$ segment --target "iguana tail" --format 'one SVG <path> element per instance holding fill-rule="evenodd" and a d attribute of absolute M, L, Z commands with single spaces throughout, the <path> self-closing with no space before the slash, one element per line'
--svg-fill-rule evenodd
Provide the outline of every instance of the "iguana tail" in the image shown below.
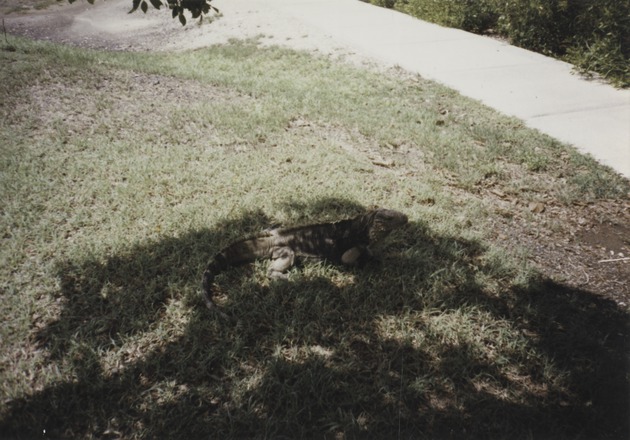
<path fill-rule="evenodd" d="M 209 263 L 203 275 L 202 287 L 205 304 L 211 310 L 216 310 L 216 305 L 212 299 L 212 286 L 216 276 L 230 267 L 252 262 L 259 258 L 269 258 L 273 240 L 271 233 L 263 236 L 239 241 L 230 245 L 214 256 L 213 260 Z"/>
<path fill-rule="evenodd" d="M 229 264 L 223 253 L 220 253 L 215 256 L 213 260 L 207 267 L 203 274 L 202 287 L 204 300 L 208 309 L 212 310 L 216 310 L 216 305 L 212 299 L 212 285 L 216 276 L 217 275 L 228 268 Z"/>

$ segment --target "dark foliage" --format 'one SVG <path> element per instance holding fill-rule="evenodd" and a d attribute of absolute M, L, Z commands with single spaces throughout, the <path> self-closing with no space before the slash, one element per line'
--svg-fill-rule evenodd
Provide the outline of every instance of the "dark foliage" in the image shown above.
<path fill-rule="evenodd" d="M 545 54 L 564 58 L 585 72 L 597 72 L 618 85 L 626 87 L 630 84 L 630 0 L 446 0 L 438 2 L 430 0 L 366 0 L 378 5 L 397 9 L 423 19 L 481 34 L 487 33 L 500 35 L 509 39 L 513 44 Z"/>
<path fill-rule="evenodd" d="M 191 13 L 193 19 L 198 19 L 203 20 L 203 16 L 211 12 L 211 11 L 218 12 L 217 8 L 211 5 L 211 0 L 148 0 L 132 0 L 132 9 L 128 12 L 133 13 L 138 9 L 145 13 L 149 10 L 149 3 L 156 9 L 161 9 L 162 6 L 166 6 L 171 10 L 173 18 L 178 18 L 182 25 L 186 25 L 187 20 L 183 12 L 187 11 Z M 89 4 L 94 4 L 94 0 L 87 0 Z M 77 0 L 67 0 L 71 3 L 73 3 Z"/>

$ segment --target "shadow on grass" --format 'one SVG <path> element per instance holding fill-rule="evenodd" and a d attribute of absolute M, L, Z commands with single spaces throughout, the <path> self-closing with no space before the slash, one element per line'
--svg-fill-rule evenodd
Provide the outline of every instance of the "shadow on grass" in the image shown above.
<path fill-rule="evenodd" d="M 200 274 L 208 258 L 230 239 L 230 230 L 260 230 L 269 220 L 259 211 L 210 229 L 131 248 L 128 252 L 102 261 L 64 262 L 58 267 L 64 306 L 59 320 L 41 331 L 38 342 L 49 350 L 52 362 L 71 366 L 74 377 L 11 403 L 0 424 L 0 436 L 12 438 L 254 438 L 628 438 L 628 315 L 614 304 L 587 292 L 545 281 L 518 288 L 512 287 L 499 266 L 481 264 L 485 250 L 481 244 L 436 235 L 424 225 L 413 223 L 391 241 L 381 265 L 347 273 L 340 269 L 329 276 L 296 272 L 290 282 L 259 282 L 239 268 L 221 280 L 229 294 L 224 309 L 229 318 L 219 319 L 208 312 L 198 298 Z M 111 370 L 102 367 L 107 352 L 121 352 L 129 338 L 159 333 L 170 303 L 183 300 L 182 330 L 155 344 Z M 428 318 L 455 315 L 461 310 L 463 326 L 480 314 L 513 335 L 478 342 L 455 338 Z M 287 204 L 294 216 L 331 210 L 353 216 L 360 207 L 352 202 L 326 200 L 317 205 Z M 494 279 L 501 288 L 492 292 L 478 280 L 484 277 Z"/>

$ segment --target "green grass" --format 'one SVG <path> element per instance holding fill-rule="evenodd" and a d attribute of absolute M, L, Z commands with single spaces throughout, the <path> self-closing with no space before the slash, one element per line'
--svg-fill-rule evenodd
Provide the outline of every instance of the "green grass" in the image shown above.
<path fill-rule="evenodd" d="M 520 199 L 514 215 L 527 217 L 526 203 L 542 199 L 558 205 L 628 197 L 628 182 L 575 151 L 434 83 L 419 79 L 373 73 L 304 54 L 242 42 L 186 53 L 154 55 L 94 52 L 14 39 L 15 52 L 0 51 L 0 181 L 1 207 L 0 290 L 2 312 L 0 364 L 0 437 L 23 438 L 622 438 L 627 435 L 627 312 L 591 294 L 540 278 L 516 249 L 506 249 L 488 239 L 496 212 L 490 190 Z M 209 258 L 223 245 L 275 223 L 302 224 L 351 216 L 374 204 L 404 211 L 411 219 L 409 227 L 390 238 L 381 263 L 354 272 L 314 262 L 292 272 L 288 281 L 268 281 L 263 263 L 218 276 L 219 301 L 228 319 L 210 315 L 199 298 L 201 272 Z"/>

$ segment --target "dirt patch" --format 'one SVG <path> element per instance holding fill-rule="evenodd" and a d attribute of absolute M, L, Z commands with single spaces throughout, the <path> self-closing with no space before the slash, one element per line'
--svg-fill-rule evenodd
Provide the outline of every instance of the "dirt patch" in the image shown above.
<path fill-rule="evenodd" d="M 630 256 L 630 226 L 622 224 L 604 223 L 605 224 L 596 225 L 586 230 L 580 232 L 578 236 L 579 240 L 595 248 L 601 249 L 606 254 L 608 254 L 610 260 L 615 259 L 621 259 Z"/>
<path fill-rule="evenodd" d="M 138 114 L 150 112 L 153 117 L 142 119 L 143 131 L 156 135 L 152 142 L 171 142 L 172 138 L 160 139 L 170 132 L 164 127 L 170 127 L 183 139 L 207 139 L 212 130 L 209 122 L 204 126 L 182 123 L 175 115 L 185 112 L 200 94 L 215 103 L 230 103 L 241 102 L 245 105 L 249 98 L 218 87 L 205 86 L 191 80 L 187 81 L 161 75 L 148 75 L 125 71 L 110 71 L 107 77 L 96 74 L 72 84 L 63 83 L 57 78 L 51 78 L 48 83 L 32 85 L 25 92 L 29 99 L 13 103 L 19 115 L 20 107 L 26 105 L 34 107 L 30 112 L 38 116 L 37 133 L 45 137 L 50 136 L 60 125 L 65 127 L 69 137 L 74 133 L 105 134 L 118 141 L 124 140 L 137 129 L 134 125 Z"/>
<path fill-rule="evenodd" d="M 544 276 L 571 287 L 585 290 L 613 300 L 619 305 L 625 308 L 630 308 L 630 262 L 627 258 L 630 254 L 630 204 L 626 201 L 601 201 L 593 204 L 568 206 L 556 205 L 546 206 L 544 212 L 532 213 L 529 206 L 515 206 L 512 210 L 513 216 L 498 215 L 493 225 L 495 233 L 493 238 L 500 245 L 510 249 L 524 248 L 528 258 Z"/>
<path fill-rule="evenodd" d="M 0 15 L 3 17 L 10 14 L 18 14 L 44 10 L 55 4 L 56 0 L 0 0 Z"/>
<path fill-rule="evenodd" d="M 233 39 L 256 39 L 263 45 L 278 45 L 299 50 L 306 50 L 334 56 L 361 65 L 375 65 L 376 61 L 354 52 L 318 30 L 297 22 L 285 13 L 263 2 L 255 0 L 215 0 L 212 4 L 220 10 L 220 14 L 208 15 L 202 23 L 191 18 L 186 26 L 182 26 L 168 11 L 151 9 L 145 14 L 139 11 L 129 15 L 131 0 L 96 1 L 93 6 L 84 1 L 78 1 L 70 5 L 63 1 L 42 10 L 28 9 L 29 14 L 12 13 L 5 16 L 5 26 L 9 33 L 33 38 L 98 49 L 136 51 L 190 50 L 228 42 Z M 26 9 L 28 4 L 33 5 L 45 0 L 4 0 L 18 3 L 17 7 Z"/>

